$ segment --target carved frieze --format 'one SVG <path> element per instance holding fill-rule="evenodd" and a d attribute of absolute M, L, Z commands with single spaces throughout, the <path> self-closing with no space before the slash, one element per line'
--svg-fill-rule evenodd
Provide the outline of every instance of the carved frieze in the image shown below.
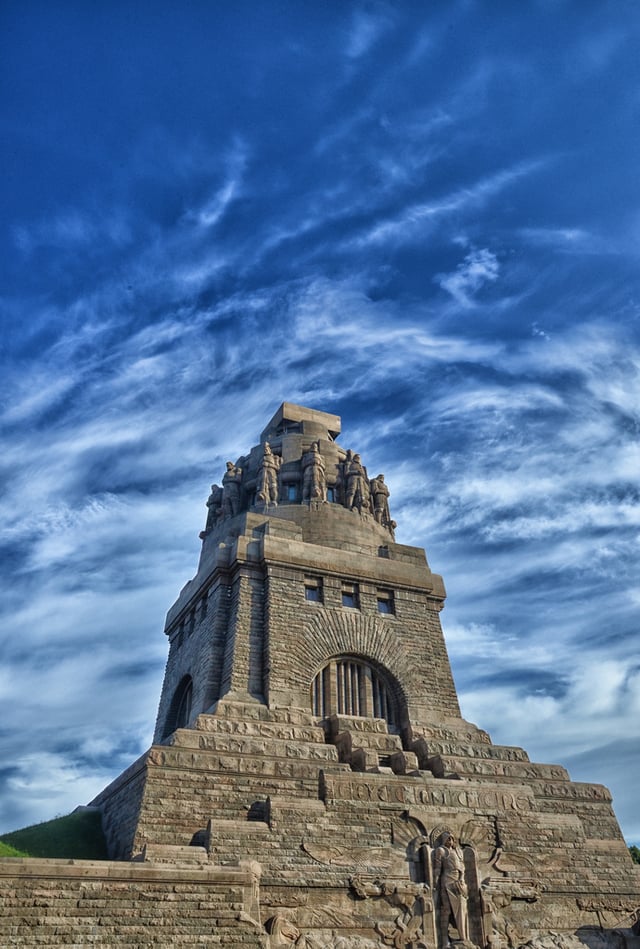
<path fill-rule="evenodd" d="M 519 811 L 523 812 L 535 809 L 535 803 L 531 792 L 526 786 L 490 786 L 453 781 L 437 780 L 427 782 L 420 777 L 375 780 L 371 774 L 362 779 L 356 774 L 331 774 L 322 772 L 322 798 L 328 802 L 339 800 L 367 801 L 390 804 L 435 807 L 443 807 L 484 812 Z"/>

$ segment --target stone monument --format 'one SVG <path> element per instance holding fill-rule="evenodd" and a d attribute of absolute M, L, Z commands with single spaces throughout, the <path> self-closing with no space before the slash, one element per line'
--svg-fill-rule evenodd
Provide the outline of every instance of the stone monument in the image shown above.
<path fill-rule="evenodd" d="M 169 611 L 166 624 L 169 652 L 152 747 L 91 803 L 100 808 L 112 860 L 105 867 L 21 869 L 3 873 L 24 896 L 23 925 L 35 932 L 38 913 L 33 887 L 55 879 L 47 893 L 64 897 L 66 909 L 57 914 L 92 936 L 79 945 L 206 945 L 362 949 L 385 946 L 446 949 L 451 943 L 488 949 L 640 948 L 636 920 L 640 899 L 640 874 L 631 861 L 605 786 L 572 782 L 563 766 L 532 763 L 523 749 L 492 744 L 488 733 L 462 719 L 439 618 L 445 597 L 442 579 L 430 570 L 423 550 L 396 543 L 389 504 L 392 491 L 382 473 L 370 479 L 359 453 L 339 446 L 340 418 L 334 415 L 284 402 L 248 454 L 227 463 L 221 486 L 212 485 L 198 570 Z M 123 917 L 123 884 L 138 895 Z M 31 945 L 17 925 L 11 945 Z M 146 929 L 134 915 L 141 904 L 146 914 Z"/>

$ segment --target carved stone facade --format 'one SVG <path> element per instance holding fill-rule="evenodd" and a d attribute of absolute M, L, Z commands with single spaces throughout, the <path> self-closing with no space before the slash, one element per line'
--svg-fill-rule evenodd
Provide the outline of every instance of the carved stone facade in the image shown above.
<path fill-rule="evenodd" d="M 494 745 L 487 734 L 461 717 L 439 618 L 445 595 L 442 579 L 430 571 L 424 551 L 396 543 L 385 477 L 369 478 L 361 456 L 338 446 L 339 417 L 284 403 L 249 454 L 227 464 L 221 485 L 212 485 L 198 571 L 169 612 L 166 627 L 170 646 L 153 747 L 98 796 L 113 863 L 85 865 L 75 878 L 68 866 L 3 868 L 17 899 L 10 945 L 27 945 L 46 914 L 37 899 L 44 878 L 57 880 L 51 914 L 76 918 L 81 904 L 93 921 L 90 945 L 206 945 L 359 949 L 384 946 L 444 949 L 451 942 L 491 949 L 571 949 L 578 946 L 640 948 L 634 926 L 640 904 L 640 874 L 631 861 L 604 786 L 571 782 L 562 766 L 531 763 L 523 749 Z M 122 878 L 144 896 L 149 939 L 133 940 L 119 909 Z M 162 889 L 174 879 L 173 904 Z M 99 903 L 83 902 L 88 885 Z"/>

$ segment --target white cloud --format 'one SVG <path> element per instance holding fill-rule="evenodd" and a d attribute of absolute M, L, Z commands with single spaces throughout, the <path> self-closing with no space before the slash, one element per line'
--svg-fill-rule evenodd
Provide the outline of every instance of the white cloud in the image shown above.
<path fill-rule="evenodd" d="M 225 160 L 225 166 L 224 179 L 211 196 L 197 209 L 189 211 L 185 216 L 187 221 L 193 220 L 205 229 L 211 229 L 222 219 L 232 202 L 240 196 L 242 189 L 242 183 L 248 160 L 248 149 L 245 141 L 235 140 Z"/>
<path fill-rule="evenodd" d="M 494 282 L 498 279 L 500 267 L 497 257 L 487 248 L 471 250 L 452 274 L 439 274 L 435 278 L 439 285 L 453 297 L 458 304 L 469 309 L 475 305 L 474 297 L 486 283 Z"/>
<path fill-rule="evenodd" d="M 414 203 L 404 208 L 401 212 L 375 224 L 357 238 L 357 244 L 361 246 L 390 242 L 403 243 L 416 240 L 424 234 L 426 228 L 431 222 L 468 208 L 479 207 L 517 181 L 534 173 L 544 166 L 546 162 L 541 160 L 523 162 L 481 178 L 470 186 L 456 189 L 440 198 L 426 202 Z"/>

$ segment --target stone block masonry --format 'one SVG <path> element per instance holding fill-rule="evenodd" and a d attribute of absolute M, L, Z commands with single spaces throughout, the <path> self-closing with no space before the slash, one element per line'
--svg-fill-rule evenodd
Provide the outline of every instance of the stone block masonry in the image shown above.
<path fill-rule="evenodd" d="M 193 859 L 181 865 L 180 855 L 170 854 L 173 864 L 74 861 L 9 859 L 0 861 L 0 885 L 2 889 L 2 910 L 0 914 L 0 947 L 64 946 L 85 947 L 132 947 L 235 946 L 247 949 L 266 945 L 257 914 L 259 879 L 253 868 L 220 869 L 209 865 L 204 858 L 198 865 Z"/>

